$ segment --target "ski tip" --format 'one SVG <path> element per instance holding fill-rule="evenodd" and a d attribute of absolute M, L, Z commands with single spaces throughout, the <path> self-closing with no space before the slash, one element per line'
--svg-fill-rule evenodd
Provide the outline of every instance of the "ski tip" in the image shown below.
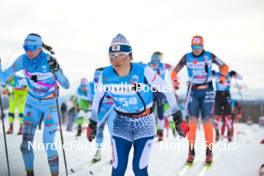
<path fill-rule="evenodd" d="M 186 162 L 186 164 L 185 165 L 190 167 L 191 166 L 193 165 L 193 162 Z"/>
<path fill-rule="evenodd" d="M 89 171 L 90 175 L 93 175 L 93 172 L 91 171 Z"/>
<path fill-rule="evenodd" d="M 211 167 L 213 163 L 212 162 L 210 163 L 205 163 L 204 166 L 207 170 L 211 168 L 209 167 Z"/>

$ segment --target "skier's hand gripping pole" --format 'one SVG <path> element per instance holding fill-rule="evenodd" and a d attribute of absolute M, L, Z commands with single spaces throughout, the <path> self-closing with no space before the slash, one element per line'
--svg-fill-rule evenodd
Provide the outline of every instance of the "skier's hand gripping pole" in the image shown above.
<path fill-rule="evenodd" d="M 86 133 L 87 137 L 87 138 L 89 141 L 90 142 L 95 138 L 96 134 L 97 122 L 94 121 L 90 119 L 89 125 L 88 125 Z"/>
<path fill-rule="evenodd" d="M 187 134 L 189 130 L 189 129 L 188 125 L 186 121 L 182 119 L 182 112 L 180 111 L 178 111 L 172 115 L 173 117 L 173 122 L 174 120 L 176 130 L 180 136 L 185 137 Z"/>

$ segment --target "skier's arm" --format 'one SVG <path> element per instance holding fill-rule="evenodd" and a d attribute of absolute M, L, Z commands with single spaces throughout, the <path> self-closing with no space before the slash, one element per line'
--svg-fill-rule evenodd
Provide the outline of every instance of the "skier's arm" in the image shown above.
<path fill-rule="evenodd" d="M 171 77 L 173 84 L 175 90 L 178 90 L 180 86 L 180 85 L 177 75 L 180 70 L 186 65 L 186 55 L 184 55 L 179 62 L 171 72 Z"/>
<path fill-rule="evenodd" d="M 95 121 L 96 122 L 97 122 L 97 118 L 99 110 L 100 104 L 103 99 L 105 94 L 102 82 L 102 74 L 99 79 L 98 83 L 96 87 L 98 86 L 99 87 L 95 89 L 95 94 L 93 98 L 92 107 L 92 113 L 91 120 Z"/>
<path fill-rule="evenodd" d="M 226 64 L 220 59 L 218 57 L 212 53 L 211 52 L 212 56 L 213 63 L 219 66 L 220 74 L 220 83 L 224 84 L 226 77 L 227 79 L 229 68 L 227 64 Z"/>
<path fill-rule="evenodd" d="M 15 74 L 15 72 L 22 70 L 24 68 L 23 65 L 23 59 L 21 55 L 20 57 L 18 57 L 14 63 L 7 69 L 4 71 L 2 70 L 1 59 L 0 62 L 0 82 L 3 83 L 4 83 L 11 77 Z"/>
<path fill-rule="evenodd" d="M 176 74 L 186 65 L 186 55 L 184 55 L 179 62 L 175 67 L 174 69 L 173 69 Z"/>
<path fill-rule="evenodd" d="M 188 124 L 183 120 L 181 111 L 178 109 L 177 102 L 174 92 L 172 87 L 169 87 L 168 91 L 164 80 L 156 73 L 149 67 L 147 66 L 146 65 L 144 75 L 147 80 L 149 84 L 158 90 L 157 88 L 160 87 L 160 88 L 165 87 L 166 89 L 162 93 L 165 95 L 168 102 L 169 103 L 176 129 L 179 134 L 180 135 L 184 137 L 186 136 L 189 130 Z"/>
<path fill-rule="evenodd" d="M 67 78 L 64 74 L 60 66 L 55 57 L 54 57 L 50 55 L 49 55 L 48 59 L 48 63 L 51 71 L 54 75 L 56 80 L 63 88 L 68 89 L 70 86 L 70 84 Z"/>
<path fill-rule="evenodd" d="M 242 76 L 235 71 L 233 70 L 232 69 L 229 73 L 232 78 L 237 78 L 235 79 L 242 80 L 243 79 Z"/>
<path fill-rule="evenodd" d="M 57 81 L 63 88 L 68 89 L 70 86 L 69 80 L 67 78 L 64 74 L 62 70 L 63 69 L 59 69 L 56 73 L 55 71 L 55 76 Z"/>
<path fill-rule="evenodd" d="M 172 87 L 167 84 L 166 83 L 158 74 L 153 71 L 150 67 L 146 66 L 145 68 L 144 75 L 147 80 L 149 84 L 158 90 L 158 88 L 166 89 L 162 92 L 165 95 L 168 102 L 170 106 L 171 110 L 173 114 L 178 110 L 177 102 L 173 91 Z"/>

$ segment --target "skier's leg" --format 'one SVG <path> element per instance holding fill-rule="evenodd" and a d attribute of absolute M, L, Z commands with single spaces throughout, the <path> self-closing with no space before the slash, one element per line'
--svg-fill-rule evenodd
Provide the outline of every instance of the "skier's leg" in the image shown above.
<path fill-rule="evenodd" d="M 155 119 L 153 114 L 150 114 L 150 115 L 133 120 L 134 121 L 133 128 L 133 143 L 134 149 L 133 166 L 133 170 L 135 175 L 138 176 L 147 176 L 148 174 L 147 170 L 151 149 L 153 145 L 153 141 L 155 133 L 155 129 L 154 122 L 155 124 Z"/>
<path fill-rule="evenodd" d="M 222 100 L 221 95 L 222 97 L 221 92 L 216 92 L 215 100 L 214 109 L 215 114 L 214 125 L 216 134 L 215 139 L 215 141 L 218 141 L 220 137 L 220 131 L 219 133 L 220 127 L 220 125 L 222 120 L 221 118 L 223 113 L 222 112 L 222 108 L 221 101 L 222 103 L 221 98 Z"/>
<path fill-rule="evenodd" d="M 124 176 L 127 166 L 129 154 L 130 150 L 132 146 L 132 142 L 123 138 L 117 137 L 118 136 L 113 136 L 112 141 L 113 159 L 112 176 Z"/>
<path fill-rule="evenodd" d="M 194 148 L 196 135 L 197 125 L 197 121 L 199 114 L 200 104 L 199 106 L 198 92 L 195 90 L 191 90 L 190 99 L 188 104 L 189 120 L 189 131 L 188 136 L 189 146 L 189 150 L 188 154 L 187 163 L 192 163 L 194 159 L 195 155 Z"/>
<path fill-rule="evenodd" d="M 8 112 L 9 120 L 9 124 L 10 124 L 9 128 L 7 132 L 7 134 L 12 134 L 13 132 L 13 126 L 15 114 L 14 115 L 15 111 L 15 106 L 14 95 L 12 92 L 11 95 L 9 97 L 9 114 Z"/>
<path fill-rule="evenodd" d="M 225 135 L 226 121 L 225 116 L 221 116 L 222 125 L 221 128 L 221 136 L 224 136 Z"/>
<path fill-rule="evenodd" d="M 131 126 L 134 120 L 129 117 L 122 116 L 116 115 L 113 122 L 113 128 L 112 145 L 113 157 L 112 172 L 112 176 L 124 176 L 127 166 L 128 159 L 130 150 L 132 146 L 133 136 L 133 126 Z"/>
<path fill-rule="evenodd" d="M 75 136 L 81 136 L 82 130 L 82 124 L 83 126 L 85 112 L 82 110 L 80 110 L 78 114 L 78 116 L 76 120 L 77 126 L 77 135 Z"/>
<path fill-rule="evenodd" d="M 22 142 L 20 147 L 22 154 L 26 171 L 29 172 L 33 172 L 34 166 L 33 168 L 34 157 L 33 148 L 32 146 L 36 128 L 39 122 L 39 119 L 42 113 L 32 106 L 27 104 L 25 108 L 24 118 L 23 125 L 23 137 Z"/>
<path fill-rule="evenodd" d="M 75 108 L 71 108 L 73 109 L 70 109 L 68 113 L 69 113 L 69 116 L 67 124 L 67 131 L 72 131 L 72 128 L 75 120 L 77 116 L 77 113 Z"/>
<path fill-rule="evenodd" d="M 97 148 L 101 148 L 101 147 L 103 143 L 104 137 L 104 133 L 103 135 L 104 131 L 105 124 L 106 123 L 102 124 L 101 125 L 97 127 L 96 134 L 96 144 Z"/>
<path fill-rule="evenodd" d="M 20 126 L 19 128 L 18 135 L 22 134 L 22 128 L 23 120 L 23 116 L 25 108 L 26 95 L 26 91 L 20 91 L 19 94 L 20 92 L 20 97 L 18 105 L 19 121 Z"/>
<path fill-rule="evenodd" d="M 101 152 L 104 139 L 104 133 L 103 135 L 104 131 L 105 123 L 104 123 L 99 126 L 97 126 L 96 133 L 96 146 L 97 150 L 92 160 L 94 162 L 100 161 L 101 159 Z"/>
<path fill-rule="evenodd" d="M 227 138 L 228 136 L 228 141 L 231 142 L 232 140 L 233 134 L 232 129 L 233 131 L 233 125 L 231 111 L 232 111 L 231 108 L 231 99 L 230 94 L 227 94 L 226 96 L 225 109 L 224 114 L 225 112 L 225 120 L 228 131 L 228 133 Z"/>
<path fill-rule="evenodd" d="M 116 113 L 114 109 L 113 108 L 109 114 L 108 119 L 108 129 L 111 137 L 113 134 L 113 123 L 116 116 Z"/>
<path fill-rule="evenodd" d="M 220 136 L 219 128 L 221 119 L 221 116 L 217 115 L 215 115 L 214 124 L 216 134 L 215 139 L 215 141 L 218 141 Z"/>
<path fill-rule="evenodd" d="M 43 143 L 46 147 L 47 156 L 50 169 L 52 175 L 57 175 L 59 172 L 59 158 L 58 153 L 55 147 L 55 140 L 54 142 L 56 132 L 58 127 L 58 114 L 57 109 L 55 105 L 49 105 L 49 107 L 44 114 L 44 126 L 43 139 Z"/>
<path fill-rule="evenodd" d="M 165 99 L 164 95 L 158 92 L 157 93 L 157 113 L 158 117 L 157 120 L 158 124 L 158 128 L 157 132 L 158 140 L 161 140 L 159 141 L 163 140 L 163 132 L 165 120 L 164 117 L 164 108 L 163 110 L 164 106 Z"/>
<path fill-rule="evenodd" d="M 148 176 L 148 171 L 147 171 L 150 155 L 153 144 L 153 142 L 154 136 L 152 137 L 147 137 L 138 139 L 133 142 L 134 151 L 133 164 L 133 170 L 135 175 L 138 176 Z"/>
<path fill-rule="evenodd" d="M 206 163 L 210 164 L 212 161 L 213 135 L 213 127 L 211 119 L 212 119 L 214 102 L 215 100 L 214 92 L 212 88 L 209 88 L 203 91 L 204 95 L 203 101 L 201 103 L 201 112 L 203 121 L 203 125 L 205 138 L 205 142 L 207 147 L 206 150 Z"/>

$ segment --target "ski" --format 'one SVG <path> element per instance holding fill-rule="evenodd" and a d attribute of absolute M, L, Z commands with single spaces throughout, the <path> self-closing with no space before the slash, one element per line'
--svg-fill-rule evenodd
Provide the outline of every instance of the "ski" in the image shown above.
<path fill-rule="evenodd" d="M 93 162 L 92 160 L 84 163 L 83 163 L 75 168 L 71 168 L 70 171 L 73 174 L 77 173 L 87 168 L 88 169 L 90 169 L 89 172 L 90 175 L 93 175 L 94 171 L 93 173 L 93 169 L 96 169 L 97 167 L 97 166 L 101 168 L 101 166 L 106 164 L 110 164 L 109 160 L 102 160 L 97 162 Z"/>
<path fill-rule="evenodd" d="M 199 176 L 204 176 L 210 169 L 212 165 L 212 163 L 210 164 L 204 163 L 201 171 L 198 175 Z"/>
<path fill-rule="evenodd" d="M 187 171 L 193 167 L 199 160 L 200 159 L 194 159 L 193 163 L 185 163 L 184 167 L 180 170 L 179 174 L 177 174 L 177 176 L 181 176 L 185 175 Z"/>

